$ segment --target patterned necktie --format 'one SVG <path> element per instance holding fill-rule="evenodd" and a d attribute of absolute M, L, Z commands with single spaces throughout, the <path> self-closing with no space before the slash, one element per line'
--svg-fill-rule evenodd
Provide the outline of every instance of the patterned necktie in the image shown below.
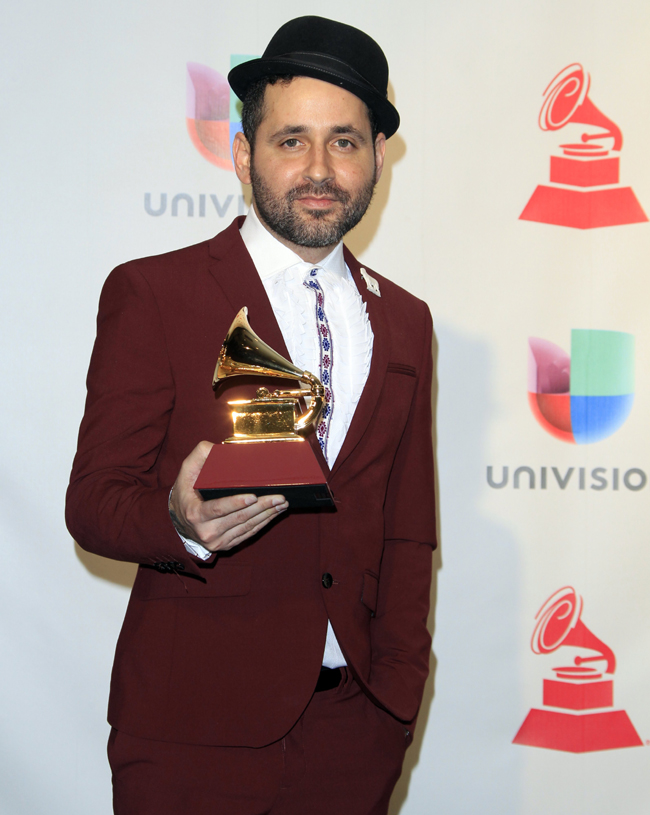
<path fill-rule="evenodd" d="M 317 429 L 317 436 L 324 455 L 327 461 L 327 444 L 331 419 L 334 407 L 334 399 L 332 391 L 332 378 L 333 352 L 329 325 L 324 308 L 324 293 L 317 279 L 318 269 L 314 268 L 310 270 L 308 278 L 304 281 L 304 285 L 314 291 L 315 299 L 316 324 L 319 341 L 320 357 L 320 379 L 325 389 L 324 406 Z"/>

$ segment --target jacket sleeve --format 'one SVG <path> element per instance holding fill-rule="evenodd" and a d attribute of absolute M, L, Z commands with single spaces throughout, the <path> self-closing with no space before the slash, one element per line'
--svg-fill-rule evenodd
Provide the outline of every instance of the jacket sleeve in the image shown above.
<path fill-rule="evenodd" d="M 427 629 L 431 587 L 432 551 L 436 544 L 436 531 L 432 437 L 432 321 L 425 304 L 425 327 L 418 381 L 408 420 L 391 472 L 385 504 L 385 541 L 379 581 L 376 615 L 371 624 L 373 662 L 371 684 L 378 698 L 385 700 L 394 714 L 405 722 L 413 720 L 417 714 L 429 668 L 431 637 Z"/>
<path fill-rule="evenodd" d="M 171 523 L 167 507 L 171 483 L 161 483 L 157 461 L 164 443 L 175 396 L 175 389 L 162 322 L 150 285 L 135 264 L 127 264 L 113 271 L 105 283 L 100 300 L 96 337 L 87 380 L 87 402 L 66 500 L 66 521 L 70 532 L 82 547 L 94 553 L 115 559 L 146 563 L 177 561 L 194 568 L 193 563 Z"/>

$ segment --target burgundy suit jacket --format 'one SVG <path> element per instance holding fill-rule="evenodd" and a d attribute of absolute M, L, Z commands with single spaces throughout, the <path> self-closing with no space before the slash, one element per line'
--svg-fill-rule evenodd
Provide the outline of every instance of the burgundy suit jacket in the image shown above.
<path fill-rule="evenodd" d="M 307 706 L 320 671 L 328 617 L 351 669 L 369 697 L 405 723 L 416 717 L 428 669 L 430 638 L 427 628 L 432 549 L 435 539 L 431 414 L 431 319 L 426 305 L 378 274 L 381 298 L 368 291 L 356 259 L 346 250 L 345 258 L 367 307 L 375 339 L 369 377 L 329 480 L 337 510 L 288 511 L 250 541 L 203 564 L 186 552 L 168 516 L 168 494 L 184 458 L 200 440 L 220 441 L 231 432 L 226 401 L 234 392 L 215 395 L 210 386 L 218 352 L 235 314 L 247 304 L 252 327 L 272 348 L 289 357 L 263 286 L 238 232 L 241 218 L 214 239 L 169 254 L 133 261 L 115 269 L 106 281 L 100 300 L 97 337 L 88 374 L 88 397 L 67 498 L 66 516 L 69 530 L 82 547 L 101 556 L 140 563 L 116 651 L 109 706 L 109 723 L 137 737 L 200 744 L 263 746 L 285 735 Z M 231 387 L 238 395 L 249 393 L 253 385 L 239 377 Z M 168 573 L 152 567 L 161 563 L 182 564 Z M 323 586 L 323 573 L 333 575 L 332 587 Z"/>

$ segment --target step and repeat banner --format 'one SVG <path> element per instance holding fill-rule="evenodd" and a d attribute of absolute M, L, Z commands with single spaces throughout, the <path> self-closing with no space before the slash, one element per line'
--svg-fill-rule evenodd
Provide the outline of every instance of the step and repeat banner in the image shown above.
<path fill-rule="evenodd" d="M 136 567 L 88 555 L 74 545 L 64 526 L 63 502 L 85 396 L 84 378 L 92 346 L 98 295 L 106 275 L 117 263 L 207 239 L 247 211 L 250 199 L 233 174 L 230 146 L 240 113 L 225 78 L 232 65 L 261 53 L 277 27 L 300 12 L 327 15 L 364 29 L 383 46 L 391 66 L 390 94 L 402 116 L 402 127 L 388 145 L 387 167 L 368 216 L 347 241 L 364 262 L 429 302 L 436 329 L 436 442 L 441 544 L 435 560 L 432 669 L 416 736 L 392 804 L 391 815 L 607 815 L 648 813 L 650 740 L 650 426 L 650 6 L 645 2 L 481 0 L 341 3 L 280 8 L 259 2 L 221 7 L 201 0 L 96 4 L 36 1 L 7 9 L 1 37 L 4 97 L 2 210 L 3 310 L 2 610 L 3 626 L 1 808 L 7 814 L 107 815 L 111 810 L 105 715 L 112 657 Z"/>

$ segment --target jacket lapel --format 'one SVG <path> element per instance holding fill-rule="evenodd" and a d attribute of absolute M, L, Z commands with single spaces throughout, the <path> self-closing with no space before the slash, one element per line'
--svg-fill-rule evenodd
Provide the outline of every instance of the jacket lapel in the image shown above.
<path fill-rule="evenodd" d="M 375 409 L 385 378 L 391 350 L 389 332 L 385 309 L 385 300 L 370 292 L 360 273 L 361 266 L 345 246 L 344 256 L 359 292 L 366 306 L 374 337 L 371 365 L 367 381 L 354 414 L 343 445 L 331 471 L 333 478 L 353 451 L 365 432 Z"/>
<path fill-rule="evenodd" d="M 209 269 L 222 291 L 225 299 L 231 304 L 233 319 L 243 306 L 248 306 L 248 318 L 254 332 L 273 349 L 286 358 L 290 359 L 282 334 L 262 282 L 250 256 L 241 238 L 239 231 L 244 219 L 240 216 L 225 230 L 209 242 L 209 250 L 210 258 Z"/>

